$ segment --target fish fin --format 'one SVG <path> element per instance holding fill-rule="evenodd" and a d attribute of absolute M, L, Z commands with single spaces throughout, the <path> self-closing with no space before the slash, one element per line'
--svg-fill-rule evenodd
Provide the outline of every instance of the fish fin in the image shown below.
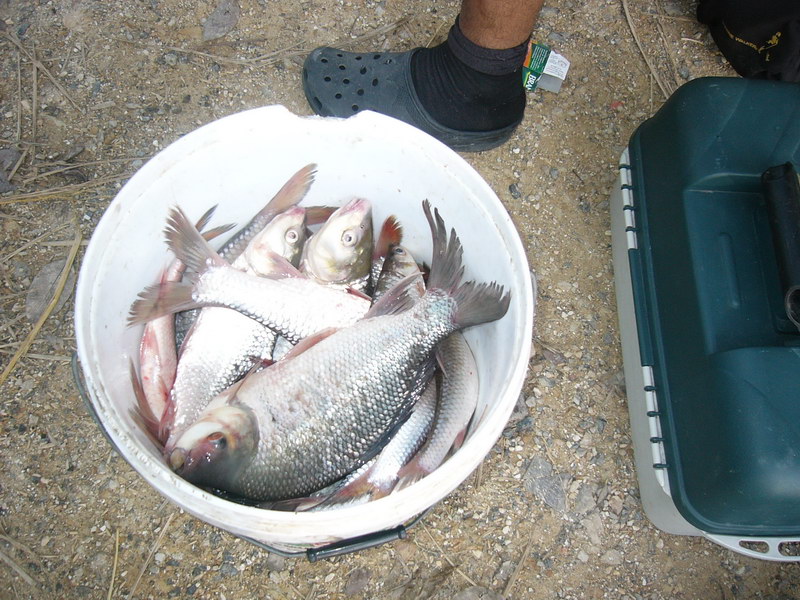
<path fill-rule="evenodd" d="M 218 207 L 217 203 L 211 207 L 199 218 L 195 224 L 195 227 L 200 231 L 204 229 L 208 224 L 213 216 L 213 215 Z"/>
<path fill-rule="evenodd" d="M 318 225 L 324 223 L 337 209 L 337 207 L 323 206 L 310 206 L 306 208 L 306 221 L 309 226 Z"/>
<path fill-rule="evenodd" d="M 268 203 L 254 218 L 255 220 L 265 215 L 278 214 L 296 205 L 304 198 L 315 178 L 317 166 L 315 163 L 310 163 L 299 170 L 284 184 Z"/>
<path fill-rule="evenodd" d="M 409 293 L 410 289 L 415 286 L 419 285 L 420 274 L 416 273 L 407 276 L 402 279 L 385 293 L 376 301 L 365 315 L 364 318 L 369 318 L 383 315 L 396 314 L 402 312 L 411 308 L 416 301 L 416 296 Z"/>
<path fill-rule="evenodd" d="M 282 361 L 293 358 L 304 352 L 340 329 L 331 327 L 306 337 L 302 339 L 287 352 L 281 359 Z"/>
<path fill-rule="evenodd" d="M 344 290 L 349 294 L 370 301 L 372 298 L 367 294 L 355 288 L 351 287 L 348 287 Z"/>
<path fill-rule="evenodd" d="M 372 257 L 373 261 L 377 259 L 384 258 L 388 253 L 391 246 L 402 244 L 403 229 L 394 215 L 389 215 L 384 221 L 375 244 Z"/>
<path fill-rule="evenodd" d="M 394 488 L 394 491 L 398 491 L 407 487 L 419 481 L 431 473 L 432 471 L 422 466 L 421 461 L 421 452 L 418 452 L 412 459 L 398 471 L 398 478 L 397 483 Z"/>
<path fill-rule="evenodd" d="M 465 439 L 468 428 L 468 426 L 466 426 L 458 432 L 452 444 L 451 451 L 455 451 L 461 448 Z"/>
<path fill-rule="evenodd" d="M 462 328 L 499 319 L 507 312 L 510 302 L 510 292 L 504 292 L 504 288 L 495 282 L 489 283 L 477 283 L 473 281 L 461 283 L 464 272 L 463 260 L 463 247 L 454 230 L 450 230 L 449 239 L 444 222 L 437 209 L 431 213 L 430 203 L 426 200 L 423 204 L 423 210 L 430 226 L 433 240 L 433 248 L 431 270 L 428 279 L 428 289 L 439 288 L 450 294 L 457 306 L 453 320 L 458 327 Z"/>
<path fill-rule="evenodd" d="M 273 502 L 269 507 L 270 510 L 288 511 L 297 512 L 302 512 L 310 510 L 320 505 L 327 498 L 324 496 L 317 497 L 313 496 L 304 497 L 281 500 Z"/>
<path fill-rule="evenodd" d="M 200 306 L 192 297 L 193 288 L 190 284 L 183 282 L 166 282 L 149 286 L 142 291 L 132 305 L 128 317 L 128 326 L 149 321 L 162 316 L 189 309 L 196 308 Z"/>
<path fill-rule="evenodd" d="M 236 226 L 233 224 L 225 224 L 202 232 L 202 236 L 207 242 L 233 229 Z M 200 227 L 195 227 L 200 231 L 203 229 Z"/>
<path fill-rule="evenodd" d="M 170 212 L 165 233 L 168 246 L 176 256 L 180 260 L 190 269 L 198 273 L 202 273 L 211 265 L 219 266 L 228 264 L 214 250 L 189 220 L 179 207 L 173 207 Z"/>
<path fill-rule="evenodd" d="M 146 397 L 145 392 L 132 359 L 129 364 L 131 383 L 136 400 L 135 412 L 141 417 L 143 424 L 147 433 L 163 445 L 163 441 L 159 436 L 159 420 L 154 414 Z"/>
<path fill-rule="evenodd" d="M 280 254 L 271 251 L 264 254 L 271 262 L 271 272 L 258 275 L 261 277 L 272 279 L 277 279 L 289 277 L 304 278 L 308 277 L 299 271 L 293 264 Z"/>
<path fill-rule="evenodd" d="M 391 488 L 385 492 L 377 487 L 369 481 L 369 477 L 374 469 L 371 467 L 363 473 L 344 486 L 323 499 L 315 508 L 327 508 L 346 503 L 363 496 L 367 496 L 371 499 L 376 499 L 375 493 L 381 493 L 380 497 L 388 494 Z"/>

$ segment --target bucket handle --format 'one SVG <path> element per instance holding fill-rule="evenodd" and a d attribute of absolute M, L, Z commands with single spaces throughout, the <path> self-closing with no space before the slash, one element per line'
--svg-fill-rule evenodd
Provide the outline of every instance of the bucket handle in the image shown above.
<path fill-rule="evenodd" d="M 800 562 L 800 555 L 785 554 L 780 551 L 783 544 L 795 547 L 800 543 L 800 538 L 749 537 L 742 537 L 708 533 L 704 532 L 703 535 L 710 540 L 734 552 L 757 559 L 785 562 Z M 749 547 L 743 544 L 753 544 Z"/>
<path fill-rule="evenodd" d="M 418 523 L 429 511 L 433 507 L 430 507 L 415 517 L 407 524 L 400 525 L 394 528 L 351 538 L 332 543 L 321 547 L 295 551 L 286 551 L 245 536 L 238 537 L 272 553 L 287 558 L 295 558 L 305 554 L 308 561 L 313 563 L 320 560 L 364 550 L 407 537 L 407 530 Z"/>

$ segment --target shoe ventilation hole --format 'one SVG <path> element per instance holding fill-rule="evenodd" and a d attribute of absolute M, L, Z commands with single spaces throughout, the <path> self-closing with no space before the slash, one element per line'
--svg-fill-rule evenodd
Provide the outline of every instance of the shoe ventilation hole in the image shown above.
<path fill-rule="evenodd" d="M 325 82 L 329 82 L 331 81 L 331 77 L 327 76 L 325 76 L 324 79 Z"/>
<path fill-rule="evenodd" d="M 360 60 L 358 61 L 362 60 L 362 56 L 358 55 L 359 56 L 355 56 L 355 60 Z"/>
<path fill-rule="evenodd" d="M 363 75 L 364 73 L 365 75 L 367 71 L 366 67 L 362 67 L 359 72 Z"/>
<path fill-rule="evenodd" d="M 378 79 L 376 78 L 374 79 L 373 79 L 371 83 L 373 87 L 376 87 L 378 84 Z"/>
<path fill-rule="evenodd" d="M 342 64 L 340 64 L 339 67 L 339 69 L 343 71 L 346 70 L 346 66 Z"/>
<path fill-rule="evenodd" d="M 336 93 L 334 97 L 337 99 L 337 100 L 342 98 L 342 94 L 340 93 Z"/>
<path fill-rule="evenodd" d="M 320 61 L 322 63 L 328 63 L 328 59 L 326 58 L 321 58 Z"/>
<path fill-rule="evenodd" d="M 350 80 L 346 78 L 342 80 L 342 83 L 346 85 L 350 84 Z"/>
<path fill-rule="evenodd" d="M 338 53 L 335 55 L 339 58 L 342 58 L 343 56 L 343 54 L 339 53 Z"/>
<path fill-rule="evenodd" d="M 394 63 L 394 60 L 391 58 L 387 59 L 385 59 L 387 60 L 383 63 L 389 65 Z"/>
<path fill-rule="evenodd" d="M 373 59 L 376 60 L 380 59 L 381 55 L 379 54 L 375 54 L 374 56 L 373 54 Z"/>
<path fill-rule="evenodd" d="M 364 91 L 363 89 L 358 89 L 356 93 L 360 96 L 363 96 L 365 92 Z"/>
<path fill-rule="evenodd" d="M 357 112 L 359 110 L 359 106 L 354 104 L 351 107 L 353 111 L 353 112 Z"/>

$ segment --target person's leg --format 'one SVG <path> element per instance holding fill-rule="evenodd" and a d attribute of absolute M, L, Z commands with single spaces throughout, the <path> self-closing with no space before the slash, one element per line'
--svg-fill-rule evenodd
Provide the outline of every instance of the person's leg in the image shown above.
<path fill-rule="evenodd" d="M 332 48 L 319 48 L 310 54 L 304 65 L 304 91 L 314 111 L 325 116 L 347 117 L 362 110 L 371 110 L 401 119 L 418 127 L 459 150 L 482 150 L 494 147 L 507 140 L 522 119 L 525 105 L 525 93 L 522 86 L 522 65 L 527 49 L 527 43 L 544 0 L 463 0 L 460 13 L 445 42 L 433 48 L 420 48 L 404 53 L 350 53 Z"/>
<path fill-rule="evenodd" d="M 459 18 L 461 29 L 465 36 L 476 45 L 492 49 L 508 49 L 526 42 L 529 38 L 543 4 L 543 0 L 463 0 Z"/>
<path fill-rule="evenodd" d="M 510 126 L 521 121 L 525 104 L 525 94 L 521 84 L 522 79 L 521 68 L 527 49 L 527 43 L 544 0 L 463 0 L 460 14 L 450 32 L 447 41 L 431 49 L 420 49 L 414 56 L 411 64 L 414 86 L 422 104 L 437 122 L 449 128 L 473 131 L 488 131 Z"/>

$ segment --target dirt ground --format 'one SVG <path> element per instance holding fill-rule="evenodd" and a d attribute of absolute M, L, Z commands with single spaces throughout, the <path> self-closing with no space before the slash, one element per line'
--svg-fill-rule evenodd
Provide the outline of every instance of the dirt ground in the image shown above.
<path fill-rule="evenodd" d="M 539 284 L 531 369 L 514 418 L 479 470 L 408 532 L 408 538 L 355 554 L 315 563 L 276 556 L 200 521 L 167 503 L 112 450 L 82 406 L 70 373 L 69 358 L 74 349 L 72 281 L 66 283 L 67 302 L 53 312 L 1 389 L 0 598 L 208 598 L 212 599 L 435 598 L 439 599 L 560 598 L 669 599 L 800 598 L 799 567 L 745 558 L 703 539 L 662 534 L 646 519 L 639 499 L 624 392 L 611 258 L 609 199 L 618 157 L 637 125 L 657 110 L 668 93 L 687 80 L 706 75 L 734 75 L 694 16 L 695 3 L 688 0 L 556 0 L 547 3 L 533 35 L 572 61 L 562 92 L 530 92 L 525 120 L 511 141 L 494 151 L 463 155 L 494 189 L 515 220 Z M 458 2 L 394 0 L 242 0 L 231 30 L 218 39 L 203 42 L 203 30 L 217 0 L 137 0 L 133 2 L 85 0 L 0 1 L 0 148 L 20 151 L 2 166 L 16 188 L 0 196 L 0 364 L 5 368 L 38 317 L 26 310 L 30 289 L 45 265 L 64 263 L 80 234 L 85 242 L 117 190 L 149 156 L 200 125 L 251 107 L 281 103 L 297 114 L 310 114 L 300 81 L 303 56 L 316 45 L 337 44 L 353 49 L 404 49 L 441 41 L 458 11 Z M 560 485 L 549 495 L 523 482 L 532 460 Z M 37 294 L 49 301 L 52 289 Z"/>

